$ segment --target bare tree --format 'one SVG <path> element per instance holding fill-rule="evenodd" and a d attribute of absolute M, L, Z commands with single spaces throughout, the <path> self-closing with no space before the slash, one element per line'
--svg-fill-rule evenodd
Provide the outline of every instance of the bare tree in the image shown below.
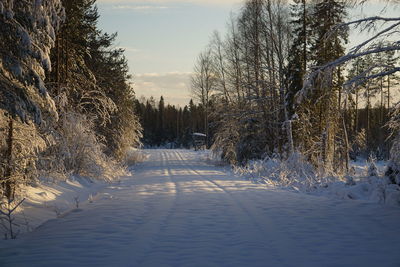
<path fill-rule="evenodd" d="M 214 92 L 217 81 L 216 79 L 216 75 L 213 71 L 213 62 L 212 58 L 211 49 L 207 48 L 204 52 L 200 53 L 196 64 L 194 68 L 194 72 L 191 78 L 191 86 L 193 95 L 201 104 L 204 110 L 204 130 L 207 137 L 207 147 L 209 144 L 209 119 L 210 97 Z"/>

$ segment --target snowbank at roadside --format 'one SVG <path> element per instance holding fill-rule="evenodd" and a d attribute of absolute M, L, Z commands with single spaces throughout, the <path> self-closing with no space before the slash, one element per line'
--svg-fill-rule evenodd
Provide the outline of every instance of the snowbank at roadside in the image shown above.
<path fill-rule="evenodd" d="M 106 187 L 119 182 L 118 179 L 112 182 L 84 177 L 72 176 L 64 180 L 60 180 L 41 177 L 36 184 L 25 186 L 20 189 L 19 196 L 11 205 L 11 209 L 20 201 L 25 198 L 21 205 L 11 214 L 15 218 L 13 230 L 22 233 L 31 231 L 47 221 L 64 215 L 72 210 L 79 208 L 82 203 L 94 201 L 100 192 Z M 129 171 L 133 171 L 134 166 L 136 163 L 145 161 L 150 156 L 146 153 L 137 149 L 131 148 L 126 155 L 125 162 L 126 166 L 129 166 L 126 171 L 127 176 Z M 7 221 L 3 221 L 4 227 L 0 227 L 0 237 L 7 233 L 9 239 L 10 233 L 8 229 Z"/>
<path fill-rule="evenodd" d="M 289 189 L 310 194 L 342 199 L 357 200 L 374 202 L 391 205 L 400 205 L 400 186 L 390 183 L 388 179 L 384 176 L 386 162 L 380 162 L 374 163 L 375 169 L 371 174 L 370 165 L 367 161 L 359 161 L 351 163 L 352 171 L 351 175 L 342 176 L 332 173 L 328 173 L 321 174 L 299 154 L 295 154 L 286 160 L 268 157 L 263 160 L 258 160 L 250 161 L 246 166 L 242 167 L 234 166 L 233 169 L 235 173 L 255 182 L 265 184 L 269 186 Z"/>
<path fill-rule="evenodd" d="M 15 212 L 15 223 L 19 226 L 15 229 L 21 233 L 28 232 L 32 230 L 48 220 L 60 217 L 65 213 L 73 209 L 78 208 L 80 204 L 88 201 L 92 201 L 96 197 L 97 193 L 110 184 L 103 181 L 96 180 L 92 180 L 88 178 L 76 177 L 71 177 L 64 181 L 50 181 L 42 180 L 35 185 L 26 186 L 22 190 L 22 194 L 25 198 L 25 200 Z"/>

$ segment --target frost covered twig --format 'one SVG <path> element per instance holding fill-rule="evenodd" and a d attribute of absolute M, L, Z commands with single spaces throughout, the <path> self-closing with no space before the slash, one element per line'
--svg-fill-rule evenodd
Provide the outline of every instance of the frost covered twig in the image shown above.
<path fill-rule="evenodd" d="M 15 232 L 13 226 L 18 226 L 15 222 L 14 224 L 15 218 L 13 215 L 14 211 L 25 201 L 25 198 L 24 198 L 16 204 L 14 205 L 13 206 L 14 200 L 15 199 L 10 199 L 5 202 L 1 203 L 0 207 L 1 223 L 6 232 L 5 233 L 5 239 L 8 239 L 8 234 L 11 239 L 15 239 L 17 236 L 19 232 Z"/>

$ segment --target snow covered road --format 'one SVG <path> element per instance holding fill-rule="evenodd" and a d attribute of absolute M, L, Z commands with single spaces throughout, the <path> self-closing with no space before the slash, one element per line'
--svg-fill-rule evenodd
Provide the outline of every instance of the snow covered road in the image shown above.
<path fill-rule="evenodd" d="M 49 221 L 31 233 L 22 236 L 18 239 L 1 243 L 0 254 L 0 266 L 380 266 L 400 266 L 400 236 L 399 232 L 400 210 L 396 207 L 386 207 L 382 205 L 351 201 L 340 201 L 269 188 L 242 180 L 199 158 L 199 154 L 192 151 L 182 150 L 147 150 L 151 157 L 138 167 L 133 177 L 125 177 L 118 185 L 111 185 L 96 197 L 92 203 L 82 203 L 79 209 L 74 210 L 59 219 Z"/>

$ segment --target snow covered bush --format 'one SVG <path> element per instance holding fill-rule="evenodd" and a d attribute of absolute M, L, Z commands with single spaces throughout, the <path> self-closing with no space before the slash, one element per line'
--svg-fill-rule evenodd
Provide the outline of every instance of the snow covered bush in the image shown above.
<path fill-rule="evenodd" d="M 394 108 L 391 120 L 388 125 L 392 131 L 394 138 L 391 150 L 391 158 L 389 163 L 385 174 L 389 179 L 391 183 L 395 184 L 400 185 L 400 101 Z"/>
<path fill-rule="evenodd" d="M 141 162 L 144 162 L 148 157 L 149 156 L 142 151 L 138 149 L 134 148 L 131 147 L 131 148 L 127 150 L 125 157 L 124 163 L 129 167 Z"/>
<path fill-rule="evenodd" d="M 365 173 L 350 174 L 343 177 L 334 173 L 323 172 L 316 170 L 314 166 L 305 160 L 304 156 L 299 153 L 295 153 L 287 159 L 282 159 L 278 156 L 271 157 L 267 157 L 263 160 L 250 161 L 245 167 L 233 166 L 235 173 L 243 176 L 257 183 L 262 183 L 269 186 L 292 189 L 303 192 L 319 195 L 342 199 L 355 200 L 361 200 L 393 205 L 400 205 L 400 186 L 391 183 L 379 174 L 377 167 L 374 161 L 366 162 Z"/>
<path fill-rule="evenodd" d="M 214 139 L 215 139 L 213 144 L 211 148 L 214 153 L 220 155 L 220 158 L 231 164 L 235 164 L 237 161 L 237 149 L 236 145 L 239 141 L 240 137 L 239 130 L 240 132 L 240 125 L 238 121 L 233 117 L 229 117 L 221 120 L 220 125 L 220 130 L 216 132 Z"/>
<path fill-rule="evenodd" d="M 377 167 L 375 163 L 376 159 L 374 157 L 370 157 L 368 161 L 369 167 L 368 166 L 367 176 L 370 177 L 378 177 L 379 175 L 378 176 L 378 171 Z"/>
<path fill-rule="evenodd" d="M 389 178 L 391 183 L 400 185 L 400 133 L 399 135 L 394 141 L 391 151 L 391 160 L 389 161 L 385 175 Z"/>
<path fill-rule="evenodd" d="M 111 181 L 120 176 L 125 174 L 125 169 L 113 159 L 103 154 L 104 146 L 94 131 L 94 122 L 80 113 L 70 112 L 66 112 L 60 117 L 58 130 L 53 136 L 49 136 L 48 140 L 52 139 L 51 144 L 46 152 L 42 155 L 41 159 L 43 170 L 42 175 L 53 177 L 58 176 L 65 178 L 72 174 L 75 175 Z"/>
<path fill-rule="evenodd" d="M 250 178 L 254 181 L 281 187 L 288 187 L 308 191 L 312 188 L 325 182 L 330 179 L 328 178 L 323 179 L 319 178 L 315 169 L 310 163 L 305 160 L 304 156 L 300 153 L 296 152 L 291 155 L 288 159 L 281 159 L 277 154 L 271 157 L 267 156 L 264 160 L 257 160 L 251 161 L 244 167 L 234 167 L 234 171 L 239 174 L 244 175 Z"/>
<path fill-rule="evenodd" d="M 37 178 L 38 170 L 36 161 L 38 153 L 44 150 L 46 146 L 45 142 L 38 133 L 35 125 L 31 122 L 24 123 L 17 119 L 5 116 L 0 112 L 0 176 L 2 179 L 3 185 L 0 189 L 3 191 L 0 196 L 6 195 L 9 199 L 14 197 L 14 192 L 18 189 L 19 185 L 33 183 Z"/>

